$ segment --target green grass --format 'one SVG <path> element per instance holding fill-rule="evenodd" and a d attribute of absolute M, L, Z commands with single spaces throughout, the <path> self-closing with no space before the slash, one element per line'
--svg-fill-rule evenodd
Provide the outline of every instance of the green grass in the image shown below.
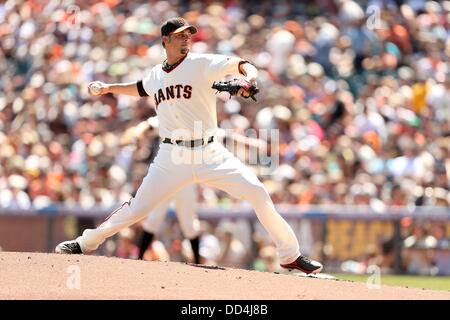
<path fill-rule="evenodd" d="M 442 277 L 422 276 L 400 275 L 381 275 L 381 285 L 400 286 L 404 287 L 421 288 L 437 290 L 441 290 L 450 291 L 450 276 Z M 340 280 L 348 280 L 358 282 L 366 282 L 371 275 L 370 274 L 364 275 L 346 274 L 331 274 Z"/>

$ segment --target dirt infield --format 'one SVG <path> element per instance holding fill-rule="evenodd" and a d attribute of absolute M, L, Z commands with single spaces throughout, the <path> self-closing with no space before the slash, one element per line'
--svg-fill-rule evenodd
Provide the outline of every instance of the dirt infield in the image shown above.
<path fill-rule="evenodd" d="M 450 292 L 383 286 L 379 289 L 368 289 L 364 283 L 315 278 L 223 268 L 190 265 L 172 262 L 152 262 L 93 256 L 73 256 L 39 253 L 0 252 L 0 299 L 163 299 L 178 300 L 182 299 L 223 300 L 262 300 L 356 299 L 446 299 L 450 299 Z"/>

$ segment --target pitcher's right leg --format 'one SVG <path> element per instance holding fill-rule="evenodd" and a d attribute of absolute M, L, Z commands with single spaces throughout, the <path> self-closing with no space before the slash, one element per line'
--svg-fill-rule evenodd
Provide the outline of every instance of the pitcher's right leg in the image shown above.
<path fill-rule="evenodd" d="M 144 179 L 136 194 L 136 196 L 116 210 L 99 226 L 95 229 L 88 229 L 84 231 L 82 235 L 76 239 L 80 246 L 83 252 L 95 251 L 102 242 L 107 238 L 113 235 L 119 231 L 137 222 L 142 219 L 151 211 L 155 208 L 170 199 L 182 186 L 178 179 L 168 179 L 167 173 L 160 170 L 156 165 L 151 165 L 148 175 Z"/>
<path fill-rule="evenodd" d="M 137 222 L 142 219 L 150 212 L 170 198 L 186 185 L 192 182 L 192 170 L 187 170 L 187 166 L 182 164 L 174 165 L 171 160 L 169 147 L 161 147 L 155 160 L 150 166 L 148 173 L 137 191 L 136 196 L 116 210 L 100 225 L 94 229 L 86 229 L 81 236 L 74 241 L 67 241 L 60 244 L 56 247 L 55 252 L 60 253 L 87 253 L 96 250 L 106 239 L 121 230 Z"/>

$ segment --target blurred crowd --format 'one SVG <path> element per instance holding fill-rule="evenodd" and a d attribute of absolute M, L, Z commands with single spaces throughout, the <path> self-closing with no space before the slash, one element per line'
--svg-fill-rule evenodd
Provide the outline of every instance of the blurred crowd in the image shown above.
<path fill-rule="evenodd" d="M 400 233 L 399 238 L 401 251 L 397 254 L 396 249 L 396 235 L 383 239 L 379 248 L 369 246 L 364 256 L 359 259 L 343 261 L 340 266 L 340 270 L 345 272 L 363 274 L 373 272 L 369 269 L 376 265 L 382 273 L 405 273 L 415 275 L 430 276 L 441 275 L 439 276 L 450 275 L 450 240 L 448 236 L 448 226 L 444 223 L 437 221 L 432 221 L 425 219 L 414 221 L 410 218 L 403 218 L 400 224 Z M 399 259 L 398 264 L 396 259 Z"/>
<path fill-rule="evenodd" d="M 394 0 L 238 1 L 127 1 L 116 0 L 94 1 L 7 1 L 0 3 L 0 207 L 41 209 L 56 203 L 88 209 L 98 206 L 109 208 L 128 200 L 138 187 L 157 149 L 158 141 L 154 135 L 144 135 L 125 145 L 119 140 L 127 129 L 154 115 L 152 99 L 107 95 L 99 98 L 88 96 L 86 86 L 89 81 L 124 82 L 139 80 L 155 65 L 165 60 L 160 38 L 160 24 L 167 18 L 180 14 L 200 30 L 193 38 L 193 51 L 237 55 L 258 67 L 260 91 L 257 102 L 218 96 L 218 126 L 244 134 L 248 130 L 279 129 L 279 166 L 271 174 L 260 176 L 276 204 L 325 204 L 368 205 L 377 212 L 384 212 L 387 206 L 427 206 L 450 207 L 450 35 L 450 1 Z M 200 202 L 213 206 L 228 206 L 234 202 L 227 195 L 201 186 Z"/>

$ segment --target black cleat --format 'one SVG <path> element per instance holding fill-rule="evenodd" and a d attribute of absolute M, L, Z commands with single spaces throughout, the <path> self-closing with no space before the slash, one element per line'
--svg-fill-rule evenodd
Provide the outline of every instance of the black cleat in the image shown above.
<path fill-rule="evenodd" d="M 79 244 L 74 240 L 70 240 L 72 241 L 65 241 L 56 246 L 55 251 L 55 253 L 64 254 L 81 254 L 83 253 Z"/>
<path fill-rule="evenodd" d="M 307 274 L 315 274 L 321 272 L 323 268 L 322 264 L 309 258 L 305 256 L 300 255 L 296 260 L 291 263 L 287 264 L 281 264 L 281 267 L 288 269 L 297 269 Z"/>

